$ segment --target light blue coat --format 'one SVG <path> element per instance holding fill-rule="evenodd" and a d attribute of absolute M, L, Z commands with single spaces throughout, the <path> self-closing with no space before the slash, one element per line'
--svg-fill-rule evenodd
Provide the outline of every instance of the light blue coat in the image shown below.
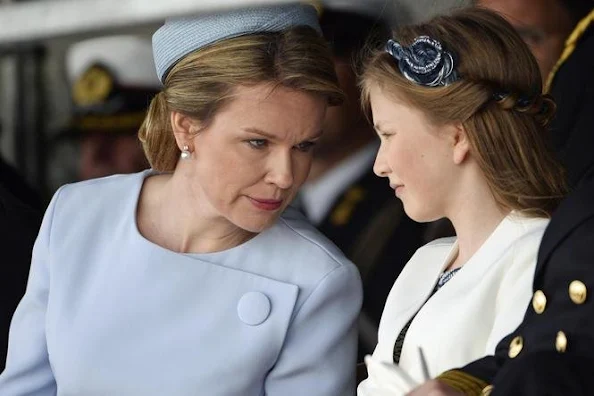
<path fill-rule="evenodd" d="M 47 211 L 35 246 L 27 290 L 12 320 L 7 366 L 0 376 L 0 395 L 169 396 L 242 396 L 257 395 L 342 396 L 355 393 L 356 321 L 361 302 L 361 287 L 357 270 L 338 249 L 322 236 L 295 211 L 289 208 L 274 226 L 242 245 L 223 252 L 204 254 L 178 254 L 147 241 L 138 231 L 135 220 L 136 206 L 143 181 L 149 173 L 117 176 L 64 186 L 56 193 Z"/>

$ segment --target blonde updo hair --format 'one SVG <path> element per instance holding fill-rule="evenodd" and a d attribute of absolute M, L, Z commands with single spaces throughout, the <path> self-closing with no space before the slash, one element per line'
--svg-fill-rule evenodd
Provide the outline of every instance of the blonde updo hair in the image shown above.
<path fill-rule="evenodd" d="M 372 52 L 365 61 L 361 78 L 362 92 L 362 103 L 366 112 L 370 115 L 369 96 L 370 88 L 376 83 L 385 93 L 396 95 L 423 112 L 436 125 L 461 121 L 469 138 L 472 155 L 482 170 L 496 200 L 501 207 L 512 210 L 520 210 L 532 216 L 545 217 L 551 214 L 567 191 L 564 173 L 549 147 L 549 132 L 547 126 L 555 112 L 555 102 L 547 95 L 542 95 L 542 82 L 538 66 L 529 49 L 511 25 L 494 12 L 471 6 L 447 16 L 438 16 L 425 23 L 399 28 L 394 34 L 394 40 L 405 46 L 409 45 L 419 36 L 426 36 L 439 41 L 446 50 L 454 54 L 458 80 L 446 86 L 432 87 L 414 84 L 400 73 L 397 60 L 382 49 Z"/>
<path fill-rule="evenodd" d="M 145 119 L 139 130 L 139 138 L 142 143 L 145 154 L 152 168 L 160 172 L 174 171 L 180 152 L 174 137 L 170 119 L 170 111 L 177 111 L 193 118 L 200 122 L 203 128 L 207 127 L 219 110 L 233 98 L 234 88 L 241 85 L 251 85 L 266 82 L 326 97 L 328 105 L 340 105 L 343 100 L 343 94 L 339 87 L 329 49 L 323 38 L 312 28 L 303 26 L 289 29 L 281 32 L 247 35 L 220 41 L 187 55 L 172 67 L 166 77 L 163 90 L 153 98 Z"/>

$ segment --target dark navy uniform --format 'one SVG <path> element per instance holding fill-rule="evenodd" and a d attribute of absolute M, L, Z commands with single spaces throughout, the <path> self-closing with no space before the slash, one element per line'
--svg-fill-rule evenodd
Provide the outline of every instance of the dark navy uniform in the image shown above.
<path fill-rule="evenodd" d="M 0 278 L 0 372 L 4 369 L 6 356 L 9 327 L 12 316 L 25 291 L 30 264 L 33 244 L 41 222 L 42 212 L 19 199 L 10 190 L 14 184 L 6 185 L 0 174 L 0 252 L 2 252 Z"/>
<path fill-rule="evenodd" d="M 549 78 L 551 86 L 550 92 L 558 104 L 557 113 L 551 125 L 554 148 L 567 171 L 569 185 L 575 187 L 583 180 L 594 176 L 594 29 L 593 25 L 594 11 L 589 16 L 582 20 L 570 38 L 562 57 Z"/>
<path fill-rule="evenodd" d="M 594 394 L 594 295 L 594 180 L 590 180 L 566 199 L 555 212 L 541 242 L 535 274 L 533 299 L 520 326 L 498 344 L 495 356 L 489 356 L 474 362 L 459 370 L 444 373 L 439 378 L 467 394 L 518 395 L 570 395 L 574 396 Z"/>

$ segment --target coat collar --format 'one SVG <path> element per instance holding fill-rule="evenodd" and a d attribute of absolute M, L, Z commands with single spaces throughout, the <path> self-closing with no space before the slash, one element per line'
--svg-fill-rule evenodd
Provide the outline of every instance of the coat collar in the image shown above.
<path fill-rule="evenodd" d="M 408 321 L 425 303 L 431 294 L 439 276 L 448 265 L 457 252 L 458 246 L 454 238 L 445 238 L 433 242 L 419 249 L 407 264 L 395 283 L 388 297 L 380 325 L 380 343 L 393 344 L 399 332 Z M 467 285 L 475 283 L 491 268 L 518 238 L 536 227 L 544 227 L 545 219 L 530 219 L 516 212 L 512 212 L 503 219 L 479 249 L 468 261 L 451 281 L 436 293 L 435 298 L 441 301 L 449 299 L 452 294 L 456 294 Z"/>

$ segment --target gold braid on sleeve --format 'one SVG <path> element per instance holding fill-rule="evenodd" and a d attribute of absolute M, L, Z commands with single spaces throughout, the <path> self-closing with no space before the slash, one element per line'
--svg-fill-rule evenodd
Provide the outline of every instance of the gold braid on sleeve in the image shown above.
<path fill-rule="evenodd" d="M 451 370 L 443 373 L 436 378 L 438 380 L 459 391 L 468 396 L 480 396 L 484 394 L 483 390 L 489 387 L 489 384 L 482 380 L 464 372 L 459 370 Z"/>

